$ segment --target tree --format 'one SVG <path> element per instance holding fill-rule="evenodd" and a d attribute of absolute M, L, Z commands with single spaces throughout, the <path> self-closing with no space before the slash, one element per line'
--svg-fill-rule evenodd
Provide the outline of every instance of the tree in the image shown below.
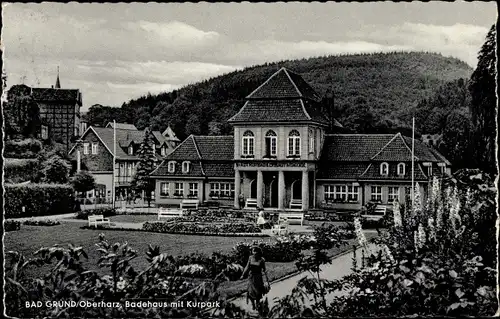
<path fill-rule="evenodd" d="M 35 137 L 39 131 L 41 123 L 39 107 L 31 95 L 30 88 L 24 85 L 14 85 L 9 91 L 7 97 L 7 101 L 3 104 L 6 128 L 6 135 L 11 138 L 22 137 Z"/>
<path fill-rule="evenodd" d="M 86 171 L 80 171 L 75 174 L 71 179 L 71 183 L 76 192 L 83 193 L 91 190 L 95 188 L 95 180 L 93 176 L 89 173 Z"/>
<path fill-rule="evenodd" d="M 139 160 L 136 173 L 133 178 L 131 185 L 135 192 L 140 192 L 145 191 L 147 202 L 149 207 L 151 203 L 151 193 L 154 189 L 154 183 L 149 174 L 156 168 L 156 164 L 157 160 L 153 149 L 154 143 L 153 136 L 149 128 L 146 128 L 144 132 L 144 138 L 141 144 L 138 152 Z"/>
<path fill-rule="evenodd" d="M 58 155 L 54 154 L 49 157 L 42 162 L 41 167 L 43 167 L 40 173 L 41 177 L 41 182 L 46 183 L 56 183 L 63 184 L 68 183 L 69 179 L 70 168 L 70 164 L 63 158 Z"/>
<path fill-rule="evenodd" d="M 495 159 L 496 111 L 496 94 L 495 90 L 496 86 L 495 78 L 496 74 L 495 66 L 496 58 L 496 26 L 493 25 L 487 35 L 486 40 L 481 49 L 478 55 L 478 64 L 476 70 L 472 73 L 469 89 L 472 97 L 471 108 L 472 123 L 475 128 L 473 135 L 473 145 L 475 152 L 478 167 L 489 172 L 496 172 Z"/>

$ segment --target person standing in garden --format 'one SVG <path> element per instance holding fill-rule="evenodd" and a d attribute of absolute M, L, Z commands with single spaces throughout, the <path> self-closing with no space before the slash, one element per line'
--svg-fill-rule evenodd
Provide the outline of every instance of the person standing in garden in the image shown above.
<path fill-rule="evenodd" d="M 240 279 L 243 279 L 248 273 L 247 303 L 249 299 L 252 305 L 252 309 L 261 312 L 262 308 L 261 300 L 265 294 L 269 291 L 270 287 L 266 269 L 265 265 L 265 261 L 262 255 L 262 251 L 260 247 L 254 246 L 252 249 L 252 255 L 250 256 L 247 264 Z M 263 273 L 266 278 L 266 282 L 264 282 L 263 277 Z"/>

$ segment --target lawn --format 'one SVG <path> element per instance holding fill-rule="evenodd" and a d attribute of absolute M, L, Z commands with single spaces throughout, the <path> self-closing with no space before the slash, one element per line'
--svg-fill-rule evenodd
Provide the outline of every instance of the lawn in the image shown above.
<path fill-rule="evenodd" d="M 142 270 L 147 264 L 145 254 L 149 244 L 160 246 L 160 253 L 166 253 L 176 256 L 197 252 L 206 254 L 210 254 L 215 251 L 229 252 L 233 246 L 242 241 L 253 241 L 257 238 L 247 237 L 233 237 L 201 236 L 128 231 L 98 230 L 81 229 L 82 223 L 64 222 L 60 225 L 48 227 L 44 226 L 30 226 L 22 225 L 20 231 L 7 232 L 4 237 L 4 245 L 5 251 L 14 250 L 22 253 L 29 257 L 38 249 L 42 247 L 49 247 L 55 244 L 65 247 L 70 243 L 76 246 L 82 246 L 89 257 L 86 267 L 94 270 L 98 270 L 96 262 L 100 255 L 96 250 L 95 244 L 98 240 L 99 233 L 104 233 L 109 243 L 120 242 L 128 242 L 132 248 L 138 252 L 138 257 L 131 262 L 135 269 Z M 33 274 L 41 275 L 45 270 L 35 269 Z M 100 270 L 107 273 L 107 270 Z"/>

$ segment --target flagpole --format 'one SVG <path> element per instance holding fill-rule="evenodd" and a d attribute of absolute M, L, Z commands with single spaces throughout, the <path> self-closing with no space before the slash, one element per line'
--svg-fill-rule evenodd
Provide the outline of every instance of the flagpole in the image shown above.
<path fill-rule="evenodd" d="M 414 214 L 414 201 L 415 197 L 414 176 L 414 149 L 415 129 L 415 119 L 413 116 L 412 121 L 412 165 L 411 182 L 412 190 L 411 194 L 412 198 L 412 211 Z"/>
<path fill-rule="evenodd" d="M 115 184 L 116 164 L 116 123 L 114 119 L 113 122 L 113 164 L 112 183 L 112 204 L 114 209 L 115 207 L 115 196 L 116 198 L 115 189 Z"/>

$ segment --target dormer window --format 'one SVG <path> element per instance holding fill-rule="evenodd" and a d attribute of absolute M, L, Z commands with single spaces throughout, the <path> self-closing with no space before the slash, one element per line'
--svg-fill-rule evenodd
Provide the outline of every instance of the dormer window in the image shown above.
<path fill-rule="evenodd" d="M 254 135 L 251 131 L 247 131 L 243 134 L 242 143 L 242 155 L 245 156 L 253 156 L 254 154 Z"/>
<path fill-rule="evenodd" d="M 404 176 L 405 174 L 405 164 L 403 163 L 399 163 L 397 167 L 397 174 L 400 176 Z"/>
<path fill-rule="evenodd" d="M 275 157 L 277 154 L 277 136 L 275 132 L 271 130 L 266 133 L 265 142 L 266 140 L 266 153 L 265 153 L 267 157 Z"/>
<path fill-rule="evenodd" d="M 300 134 L 297 130 L 293 130 L 289 133 L 288 142 L 288 156 L 291 157 L 300 156 Z"/>
<path fill-rule="evenodd" d="M 160 150 L 161 157 L 162 156 L 166 156 L 166 147 L 164 146 L 162 146 Z"/>
<path fill-rule="evenodd" d="M 131 144 L 128 148 L 128 155 L 133 155 L 134 152 L 133 147 Z"/>
<path fill-rule="evenodd" d="M 182 172 L 185 173 L 189 173 L 190 169 L 190 162 L 188 161 L 184 161 L 182 164 Z"/>
<path fill-rule="evenodd" d="M 168 172 L 170 173 L 174 173 L 175 171 L 176 162 L 175 161 L 172 161 L 168 162 Z"/>
<path fill-rule="evenodd" d="M 389 173 L 389 164 L 384 162 L 385 163 L 381 163 L 380 168 L 380 174 L 383 176 L 387 176 Z"/>

